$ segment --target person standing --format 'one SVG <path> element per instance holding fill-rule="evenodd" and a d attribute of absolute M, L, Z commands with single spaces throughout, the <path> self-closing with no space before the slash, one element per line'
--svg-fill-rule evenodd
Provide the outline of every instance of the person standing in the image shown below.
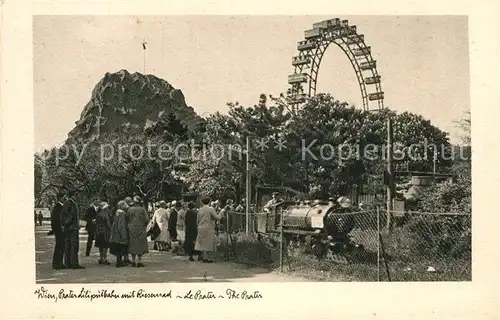
<path fill-rule="evenodd" d="M 43 222 L 43 215 L 41 211 L 39 211 L 38 216 L 37 215 L 39 225 L 42 226 Z"/>
<path fill-rule="evenodd" d="M 67 268 L 76 269 L 84 269 L 84 267 L 79 264 L 78 250 L 79 252 L 79 221 L 77 207 L 75 202 L 71 191 L 69 191 L 67 200 L 63 205 L 61 214 L 63 222 L 63 231 L 65 235 L 65 261 Z"/>
<path fill-rule="evenodd" d="M 184 207 L 183 202 L 179 201 L 176 206 L 177 214 L 176 228 L 177 234 L 177 240 L 179 241 L 179 245 L 181 245 L 182 246 L 185 240 L 185 220 L 186 210 Z"/>
<path fill-rule="evenodd" d="M 171 240 L 172 252 L 174 254 L 178 252 L 179 248 L 179 243 L 177 237 L 178 236 L 177 231 L 177 224 L 178 216 L 177 205 L 178 207 L 177 201 L 173 201 L 169 212 L 168 228 Z"/>
<path fill-rule="evenodd" d="M 188 203 L 188 209 L 185 216 L 185 237 L 184 248 L 185 252 L 189 255 L 189 260 L 194 261 L 193 255 L 195 254 L 195 243 L 197 236 L 197 212 L 195 209 L 195 205 L 192 201 Z"/>
<path fill-rule="evenodd" d="M 98 198 L 94 198 L 91 204 L 87 210 L 85 214 L 84 219 L 86 222 L 86 230 L 88 234 L 88 236 L 86 248 L 86 256 L 89 256 L 95 237 L 95 227 L 97 214 L 99 213 L 99 206 L 100 202 Z"/>
<path fill-rule="evenodd" d="M 135 196 L 133 200 L 134 201 L 134 205 L 128 209 L 128 214 L 129 220 L 128 224 L 129 236 L 129 252 L 132 256 L 132 267 L 144 267 L 141 261 L 142 255 L 148 252 L 148 248 L 147 233 L 146 229 L 149 222 L 148 212 L 146 210 L 143 205 L 142 200 L 139 196 Z"/>
<path fill-rule="evenodd" d="M 272 194 L 272 198 L 268 201 L 264 207 L 264 211 L 266 212 L 270 212 L 272 206 L 273 206 L 278 203 L 282 201 L 279 197 L 279 193 L 277 192 L 273 192 Z"/>
<path fill-rule="evenodd" d="M 61 216 L 61 212 L 63 207 L 66 196 L 64 192 L 60 191 L 57 195 L 57 201 L 54 206 L 51 212 L 51 234 L 54 234 L 55 238 L 55 244 L 52 263 L 52 268 L 56 270 L 64 269 L 64 253 L 65 241 Z"/>
<path fill-rule="evenodd" d="M 110 253 L 116 256 L 116 267 L 122 267 L 127 265 L 123 259 L 127 251 L 128 244 L 129 240 L 127 222 L 127 214 L 126 212 L 129 208 L 127 204 L 124 200 L 120 200 L 117 205 L 118 208 L 116 212 L 114 217 L 113 222 L 110 233 Z"/>
<path fill-rule="evenodd" d="M 169 218 L 167 208 L 166 210 L 167 205 L 165 201 L 159 201 L 159 208 L 155 212 L 153 216 L 153 222 L 157 223 L 159 227 L 161 232 L 155 240 L 157 247 L 159 251 L 164 251 L 167 249 L 167 245 L 170 240 L 169 232 L 168 227 L 168 222 Z"/>
<path fill-rule="evenodd" d="M 109 242 L 112 223 L 112 218 L 110 212 L 111 211 L 109 206 L 107 202 L 102 202 L 99 208 L 99 212 L 96 218 L 95 229 L 95 245 L 99 250 L 100 255 L 99 264 L 107 265 L 111 264 L 107 260 L 107 251 L 109 247 Z"/>
<path fill-rule="evenodd" d="M 125 212 L 125 216 L 127 227 L 130 219 L 129 218 L 128 210 L 135 204 L 132 198 L 132 197 L 126 197 L 124 200 L 127 208 L 123 209 Z M 123 260 L 124 264 L 128 265 L 132 263 L 129 258 L 129 244 L 127 243 L 124 249 L 123 258 Z"/>
<path fill-rule="evenodd" d="M 202 262 L 207 263 L 214 262 L 208 259 L 208 252 L 214 251 L 215 247 L 215 221 L 221 220 L 221 216 L 217 214 L 214 208 L 209 206 L 210 202 L 210 198 L 206 197 L 202 199 L 203 206 L 199 210 L 197 216 L 197 222 L 198 232 L 195 244 L 195 250 L 200 252 L 199 258 Z"/>

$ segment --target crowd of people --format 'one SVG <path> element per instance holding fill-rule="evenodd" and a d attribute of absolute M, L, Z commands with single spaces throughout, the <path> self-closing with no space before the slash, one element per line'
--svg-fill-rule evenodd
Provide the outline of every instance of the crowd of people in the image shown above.
<path fill-rule="evenodd" d="M 85 212 L 82 217 L 79 216 L 77 206 L 71 192 L 58 192 L 57 201 L 51 212 L 51 233 L 55 236 L 55 245 L 52 265 L 53 269 L 83 269 L 79 262 L 78 254 L 79 250 L 79 232 L 82 220 L 88 235 L 85 255 L 89 256 L 93 246 L 99 249 L 99 257 L 98 264 L 103 265 L 110 265 L 107 253 L 116 256 L 116 267 L 144 267 L 142 260 L 143 255 L 148 252 L 148 236 L 153 240 L 155 249 L 161 251 L 172 251 L 173 254 L 189 256 L 189 261 L 195 261 L 194 256 L 198 256 L 198 260 L 205 263 L 213 262 L 208 255 L 215 250 L 217 221 L 221 221 L 223 212 L 216 209 L 211 199 L 206 197 L 201 199 L 202 205 L 198 210 L 194 202 L 173 201 L 168 203 L 164 201 L 159 202 L 156 209 L 152 215 L 146 210 L 141 196 L 127 197 L 116 204 L 116 211 L 108 203 L 95 198 Z"/>

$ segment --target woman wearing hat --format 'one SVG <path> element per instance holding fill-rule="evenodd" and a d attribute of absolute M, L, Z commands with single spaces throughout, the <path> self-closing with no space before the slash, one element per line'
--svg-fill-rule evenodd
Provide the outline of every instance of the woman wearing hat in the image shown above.
<path fill-rule="evenodd" d="M 180 245 L 184 243 L 185 239 L 185 222 L 186 210 L 182 202 L 178 202 L 176 207 L 177 213 L 176 229 L 177 233 L 177 241 L 178 239 Z"/>
<path fill-rule="evenodd" d="M 107 202 L 101 202 L 99 207 L 100 207 L 96 218 L 95 227 L 95 245 L 99 250 L 100 257 L 99 264 L 109 265 L 110 264 L 107 260 L 107 253 L 109 246 L 109 242 L 112 224 L 112 219 L 110 215 L 111 210 Z"/>
<path fill-rule="evenodd" d="M 144 267 L 141 261 L 142 255 L 148 252 L 148 248 L 147 233 L 146 229 L 149 222 L 149 218 L 148 213 L 142 204 L 142 200 L 140 196 L 135 196 L 133 200 L 134 200 L 134 205 L 128 209 L 128 215 L 129 219 L 128 223 L 129 237 L 129 252 L 132 256 L 132 267 Z"/>
<path fill-rule="evenodd" d="M 153 222 L 157 223 L 161 231 L 159 235 L 155 240 L 157 244 L 159 251 L 163 251 L 167 250 L 167 245 L 170 241 L 169 233 L 168 228 L 168 218 L 169 220 L 168 212 L 166 208 L 167 206 L 166 202 L 162 200 L 159 202 L 158 207 L 159 207 L 155 212 L 153 216 Z"/>
<path fill-rule="evenodd" d="M 180 207 L 180 202 L 178 202 L 174 200 L 172 203 L 172 207 L 170 210 L 168 224 L 168 228 L 171 240 L 172 249 L 172 253 L 177 253 L 180 247 L 178 237 L 177 228 L 178 214 L 178 210 Z"/>
<path fill-rule="evenodd" d="M 203 206 L 198 210 L 197 219 L 197 236 L 195 244 L 195 250 L 200 251 L 199 260 L 206 263 L 214 261 L 209 260 L 207 254 L 215 250 L 215 222 L 221 220 L 221 215 L 217 214 L 214 208 L 209 206 L 210 202 L 210 198 L 203 198 L 202 201 Z"/>
<path fill-rule="evenodd" d="M 117 205 L 118 208 L 115 214 L 112 225 L 110 235 L 110 253 L 116 256 L 116 267 L 122 267 L 126 265 L 124 259 L 127 255 L 128 257 L 127 248 L 129 240 L 128 236 L 127 219 L 127 211 L 129 207 L 125 200 L 120 200 Z"/>

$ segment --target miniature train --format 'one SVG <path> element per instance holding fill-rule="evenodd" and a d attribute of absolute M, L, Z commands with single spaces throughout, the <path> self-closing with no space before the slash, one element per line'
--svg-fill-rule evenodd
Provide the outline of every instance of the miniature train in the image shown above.
<path fill-rule="evenodd" d="M 319 258 L 337 256 L 350 252 L 364 250 L 363 246 L 353 242 L 349 234 L 356 226 L 356 220 L 353 213 L 355 209 L 348 198 L 344 197 L 340 197 L 337 201 L 331 199 L 327 201 L 316 200 L 312 201 L 294 202 L 283 201 L 270 206 L 267 211 L 259 214 L 257 220 L 257 232 L 262 236 L 275 235 L 281 233 L 281 217 L 283 225 L 283 239 L 288 246 L 295 244 L 299 246 L 305 246 L 306 251 L 310 252 Z"/>

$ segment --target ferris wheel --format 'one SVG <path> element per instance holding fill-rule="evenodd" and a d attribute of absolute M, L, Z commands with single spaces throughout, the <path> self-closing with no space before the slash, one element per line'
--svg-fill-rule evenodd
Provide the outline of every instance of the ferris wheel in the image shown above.
<path fill-rule="evenodd" d="M 348 20 L 342 20 L 336 18 L 313 23 L 313 28 L 305 31 L 305 39 L 297 43 L 298 55 L 292 58 L 292 64 L 294 68 L 294 74 L 288 76 L 288 82 L 291 87 L 287 92 L 287 101 L 294 111 L 310 97 L 316 94 L 317 81 L 320 66 L 323 56 L 327 49 L 332 43 L 338 46 L 347 56 L 355 72 L 360 89 L 364 111 L 370 111 L 384 109 L 384 93 L 381 87 L 381 77 L 378 73 L 376 63 L 371 54 L 371 47 L 365 44 L 364 35 L 357 33 L 357 27 L 349 24 Z"/>

